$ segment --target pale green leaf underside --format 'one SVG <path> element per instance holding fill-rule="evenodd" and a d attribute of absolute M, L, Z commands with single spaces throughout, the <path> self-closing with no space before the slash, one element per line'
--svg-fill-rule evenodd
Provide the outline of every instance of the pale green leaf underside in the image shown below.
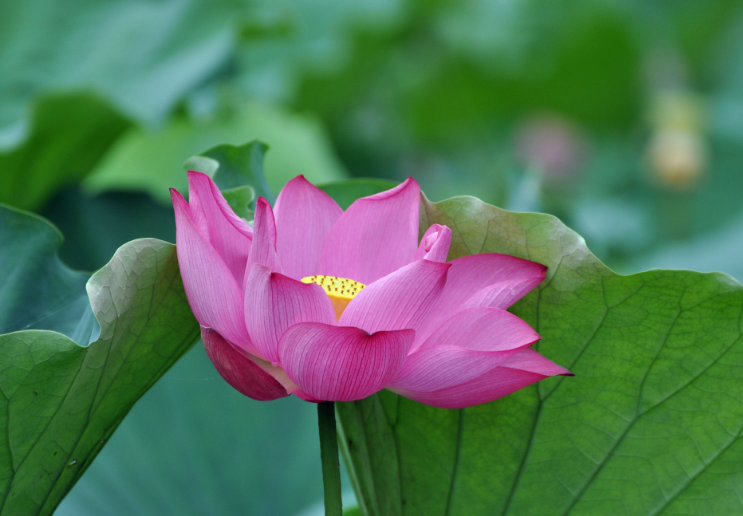
<path fill-rule="evenodd" d="M 132 406 L 154 383 L 198 338 L 198 326 L 189 309 L 180 278 L 174 245 L 155 240 L 135 240 L 120 248 L 108 265 L 92 276 L 86 285 L 90 302 L 100 327 L 100 337 L 87 347 L 81 346 L 64 334 L 48 330 L 26 330 L 0 335 L 0 515 L 52 514 L 61 500 L 84 471 Z M 16 256 L 18 271 L 37 274 L 25 280 L 25 284 L 52 294 L 63 309 L 69 309 L 62 295 L 66 291 L 74 308 L 79 302 L 80 275 L 65 270 L 53 254 L 62 239 L 50 225 L 37 217 L 0 207 L 0 235 L 8 242 L 15 242 L 14 254 L 0 251 L 0 257 L 10 263 L 9 256 Z M 7 280 L 0 285 L 0 302 L 24 303 L 24 295 L 9 297 L 20 285 Z M 41 264 L 34 269 L 25 266 L 27 262 Z"/>
<path fill-rule="evenodd" d="M 421 232 L 433 223 L 447 224 L 454 233 L 450 259 L 474 253 L 501 252 L 533 260 L 549 266 L 548 280 L 511 310 L 534 326 L 544 338 L 537 346 L 539 351 L 577 375 L 550 379 L 493 403 L 462 410 L 435 409 L 384 391 L 363 401 L 339 405 L 347 458 L 360 502 L 367 514 L 474 515 L 724 515 L 743 514 L 743 346 L 741 339 L 743 288 L 728 276 L 681 271 L 653 271 L 622 277 L 609 270 L 588 251 L 583 239 L 549 215 L 507 212 L 465 196 L 437 203 L 422 202 Z"/>

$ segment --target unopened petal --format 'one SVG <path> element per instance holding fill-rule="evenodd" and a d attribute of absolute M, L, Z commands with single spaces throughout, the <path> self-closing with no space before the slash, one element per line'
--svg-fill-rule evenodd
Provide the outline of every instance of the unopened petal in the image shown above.
<path fill-rule="evenodd" d="M 405 330 L 370 334 L 358 328 L 336 326 L 317 323 L 300 323 L 289 328 L 281 338 L 280 349 L 281 362 L 288 375 L 303 391 L 316 400 L 331 401 L 351 401 L 365 398 L 385 387 L 399 373 L 414 337 L 414 330 Z"/>
<path fill-rule="evenodd" d="M 452 233 L 450 228 L 437 224 L 433 224 L 425 233 L 416 252 L 415 260 L 424 259 L 440 262 L 446 262 L 452 238 Z"/>
<path fill-rule="evenodd" d="M 276 246 L 277 240 L 277 231 L 273 212 L 269 203 L 264 198 L 259 197 L 256 202 L 256 208 L 254 222 L 252 245 L 246 268 L 246 275 L 248 274 L 253 264 L 260 264 L 269 268 L 274 272 L 282 272 L 282 270 Z"/>
<path fill-rule="evenodd" d="M 396 188 L 355 201 L 335 224 L 326 239 L 322 250 L 318 274 L 352 279 L 367 285 L 391 273 L 414 260 L 418 242 L 419 213 L 420 203 L 420 187 L 416 181 L 410 178 Z"/>
<path fill-rule="evenodd" d="M 175 213 L 177 253 L 181 276 L 190 307 L 200 324 L 214 329 L 234 344 L 249 351 L 251 346 L 243 315 L 243 295 L 233 275 L 218 253 L 196 228 L 190 217 L 188 204 L 176 190 L 171 190 Z"/>
<path fill-rule="evenodd" d="M 201 233 L 209 242 L 219 254 L 232 273 L 239 285 L 243 284 L 243 277 L 252 241 L 252 230 L 247 224 L 234 214 L 227 204 L 219 190 L 210 178 L 204 174 L 197 172 L 189 172 L 189 198 L 192 220 Z M 239 220 L 235 221 L 230 216 Z"/>
<path fill-rule="evenodd" d="M 277 232 L 277 248 L 284 274 L 295 279 L 300 279 L 317 274 L 320 257 L 325 240 L 333 226 L 343 213 L 335 201 L 300 175 L 292 180 L 281 190 L 274 208 Z"/>
<path fill-rule="evenodd" d="M 321 287 L 315 284 L 305 284 L 278 273 L 272 273 L 269 268 L 255 263 L 251 268 L 246 286 L 245 299 L 245 320 L 249 333 L 258 352 L 274 365 L 279 364 L 278 345 L 280 338 L 286 329 L 299 322 L 318 322 L 333 324 L 336 319 L 334 310 L 330 299 Z"/>
<path fill-rule="evenodd" d="M 212 329 L 202 327 L 202 340 L 207 354 L 222 378 L 231 386 L 246 396 L 259 401 L 267 401 L 289 396 L 288 392 L 274 377 L 259 366 L 248 356 L 237 350 L 218 333 Z"/>

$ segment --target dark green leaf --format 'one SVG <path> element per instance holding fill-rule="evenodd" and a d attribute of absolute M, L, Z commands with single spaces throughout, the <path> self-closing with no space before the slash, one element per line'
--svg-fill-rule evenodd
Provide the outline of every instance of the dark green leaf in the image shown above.
<path fill-rule="evenodd" d="M 389 180 L 373 178 L 357 178 L 353 179 L 320 185 L 318 186 L 334 199 L 340 206 L 345 211 L 353 202 L 359 198 L 371 195 L 393 188 L 399 184 L 398 182 Z"/>
<path fill-rule="evenodd" d="M 172 207 L 155 202 L 151 197 L 143 193 L 127 192 L 112 192 L 94 196 L 87 195 L 78 188 L 70 188 L 56 195 L 41 214 L 57 225 L 66 238 L 59 251 L 59 255 L 63 262 L 74 268 L 86 270 L 96 270 L 104 266 L 119 247 L 134 239 L 143 238 L 155 238 L 166 241 L 175 241 L 175 224 Z"/>
<path fill-rule="evenodd" d="M 743 287 L 727 275 L 677 271 L 654 271 L 628 276 L 618 276 L 598 261 L 586 248 L 583 239 L 549 215 L 510 213 L 464 196 L 433 204 L 423 200 L 421 231 L 433 223 L 446 224 L 454 231 L 450 258 L 484 252 L 501 252 L 530 259 L 549 266 L 547 281 L 511 309 L 537 329 L 544 339 L 537 345 L 539 352 L 576 373 L 575 378 L 552 378 L 491 403 L 462 410 L 439 410 L 384 392 L 359 402 L 339 404 L 344 450 L 361 504 L 369 515 L 421 514 L 502 515 L 726 515 L 743 513 L 743 441 L 743 341 L 741 337 Z"/>
<path fill-rule="evenodd" d="M 92 276 L 86 285 L 91 306 L 100 327 L 100 336 L 85 348 L 55 329 L 70 330 L 69 319 L 79 311 L 83 276 L 65 270 L 53 254 L 62 237 L 42 219 L 1 207 L 0 233 L 7 245 L 0 251 L 4 265 L 12 272 L 0 287 L 0 306 L 20 306 L 18 312 L 24 318 L 38 309 L 22 307 L 27 302 L 24 292 L 49 292 L 51 305 L 41 308 L 42 315 L 54 308 L 68 312 L 65 319 L 47 318 L 46 330 L 26 330 L 0 335 L 0 434 L 0 515 L 51 514 L 103 446 L 131 407 L 176 360 L 191 346 L 198 336 L 198 326 L 191 313 L 181 283 L 174 245 L 151 239 L 134 241 L 120 248 L 109 264 Z M 20 324 L 11 319 L 4 324 L 11 328 Z M 31 278 L 18 279 L 19 274 L 34 274 Z"/>

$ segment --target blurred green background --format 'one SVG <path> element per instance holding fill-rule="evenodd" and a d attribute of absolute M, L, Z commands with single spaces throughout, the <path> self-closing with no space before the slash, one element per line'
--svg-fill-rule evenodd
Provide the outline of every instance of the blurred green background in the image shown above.
<path fill-rule="evenodd" d="M 66 236 L 61 257 L 72 267 L 93 271 L 106 263 L 118 246 L 131 239 L 152 236 L 174 242 L 174 225 L 167 187 L 186 190 L 185 159 L 218 143 L 241 144 L 257 137 L 270 145 L 265 166 L 270 186 L 276 191 L 298 173 L 318 184 L 361 175 L 399 180 L 414 175 L 432 200 L 467 194 L 511 210 L 553 212 L 585 237 L 592 251 L 617 271 L 628 273 L 655 267 L 721 270 L 743 280 L 743 0 L 466 0 L 301 0 L 7 0 L 0 3 L 0 202 L 38 212 L 52 220 Z M 315 514 L 322 494 L 313 406 L 293 399 L 261 404 L 242 397 L 222 382 L 198 345 L 140 402 L 57 512 L 64 515 L 175 514 Z"/>

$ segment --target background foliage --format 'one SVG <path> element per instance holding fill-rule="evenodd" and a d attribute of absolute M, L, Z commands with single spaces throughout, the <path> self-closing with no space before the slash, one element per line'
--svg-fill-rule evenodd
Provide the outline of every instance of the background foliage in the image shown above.
<path fill-rule="evenodd" d="M 242 144 L 257 137 L 269 144 L 265 174 L 273 191 L 299 172 L 319 184 L 362 175 L 397 181 L 413 174 L 433 201 L 465 193 L 516 211 L 543 211 L 555 214 L 586 238 L 589 249 L 616 271 L 633 272 L 655 267 L 724 271 L 743 279 L 740 256 L 743 227 L 740 199 L 743 188 L 743 4 L 740 0 L 678 1 L 527 0 L 418 1 L 262 0 L 12 0 L 0 3 L 0 202 L 40 213 L 54 222 L 66 237 L 59 256 L 70 268 L 93 272 L 106 264 L 120 245 L 140 236 L 174 241 L 172 210 L 167 203 L 167 187 L 185 188 L 182 162 L 218 143 Z M 317 460 L 313 407 L 287 400 L 271 404 L 250 403 L 223 385 L 197 345 L 140 401 L 58 512 L 74 514 L 105 514 L 120 506 L 133 513 L 158 513 L 177 506 L 180 514 L 201 514 L 200 504 L 209 499 L 228 515 L 236 507 L 258 513 L 296 514 L 321 497 L 319 478 L 306 473 Z M 274 461 L 272 469 L 250 467 L 250 456 L 255 463 Z M 274 505 L 266 505 L 265 492 L 275 493 Z M 0 311 L 0 320 L 19 320 Z M 63 281 L 85 281 L 72 274 Z"/>

